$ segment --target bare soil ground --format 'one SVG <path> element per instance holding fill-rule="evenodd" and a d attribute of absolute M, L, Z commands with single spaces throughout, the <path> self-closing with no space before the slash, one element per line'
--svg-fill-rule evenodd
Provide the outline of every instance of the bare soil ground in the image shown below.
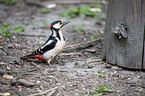
<path fill-rule="evenodd" d="M 145 92 L 145 73 L 140 71 L 131 71 L 125 70 L 116 66 L 110 65 L 100 60 L 103 55 L 103 41 L 97 38 L 102 38 L 105 22 L 103 19 L 100 19 L 88 17 L 84 18 L 78 17 L 71 19 L 66 18 L 61 16 L 66 9 L 70 9 L 74 6 L 81 6 L 79 5 L 59 5 L 55 8 L 50 13 L 46 14 L 41 14 L 41 8 L 36 6 L 32 6 L 25 4 L 22 0 L 13 6 L 8 6 L 4 4 L 0 4 L 0 23 L 3 25 L 8 23 L 12 23 L 12 28 L 19 26 L 25 26 L 25 31 L 23 32 L 12 34 L 11 38 L 2 39 L 1 37 L 0 44 L 0 95 L 6 94 L 10 94 L 10 96 L 25 96 L 35 94 L 39 96 L 47 95 L 48 96 L 92 96 L 96 93 L 95 89 L 102 85 L 113 88 L 113 93 L 105 92 L 107 96 L 144 96 Z M 66 38 L 67 42 L 66 47 L 75 44 L 83 43 L 82 45 L 73 47 L 66 48 L 52 63 L 50 67 L 46 62 L 42 62 L 37 60 L 24 61 L 19 59 L 19 57 L 30 53 L 42 45 L 47 39 L 51 33 L 50 29 L 43 25 L 50 25 L 54 20 L 59 20 L 66 21 L 70 20 L 72 22 L 63 28 L 62 32 Z M 75 26 L 85 26 L 81 32 L 75 32 Z M 97 40 L 94 43 L 89 41 L 94 41 L 90 37 L 91 35 L 95 35 Z M 103 95 L 101 91 L 99 95 Z M 86 44 L 86 42 L 91 42 L 89 43 Z"/>

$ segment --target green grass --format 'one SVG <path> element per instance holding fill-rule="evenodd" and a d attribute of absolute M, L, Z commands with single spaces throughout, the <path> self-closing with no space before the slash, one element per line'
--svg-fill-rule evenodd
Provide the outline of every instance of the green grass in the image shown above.
<path fill-rule="evenodd" d="M 80 26 L 75 26 L 75 30 L 73 31 L 78 32 L 79 32 L 82 37 L 84 31 L 84 27 L 86 26 L 81 25 L 83 26 L 78 27 Z"/>
<path fill-rule="evenodd" d="M 9 36 L 11 36 L 9 35 L 15 32 L 19 32 L 24 31 L 24 27 L 23 26 L 19 26 L 16 28 L 15 28 L 11 31 L 9 31 L 11 26 L 11 24 L 9 23 L 5 25 L 3 26 L 2 27 L 0 23 L 0 35 L 5 38 Z"/>
<path fill-rule="evenodd" d="M 112 88 L 104 85 L 100 85 L 99 87 L 96 87 L 94 91 L 90 91 L 91 94 L 93 94 L 93 96 L 103 96 L 108 94 L 106 93 L 113 93 L 114 91 Z"/>
<path fill-rule="evenodd" d="M 106 85 L 102 85 L 98 87 L 95 89 L 95 93 L 96 91 L 99 95 L 101 92 L 102 95 L 106 95 L 106 93 L 112 93 L 113 91 L 114 90 L 110 87 L 104 86 Z"/>
<path fill-rule="evenodd" d="M 90 37 L 93 41 L 94 40 L 96 39 L 96 36 L 91 34 Z"/>
<path fill-rule="evenodd" d="M 98 77 L 101 77 L 106 79 L 106 77 L 104 73 L 102 72 L 98 72 Z"/>
<path fill-rule="evenodd" d="M 78 16 L 83 17 L 83 18 L 86 17 L 90 17 L 103 18 L 103 16 L 100 12 L 92 11 L 89 9 L 92 7 L 88 6 L 84 6 L 80 7 L 73 7 L 72 9 L 68 10 L 65 11 L 62 16 L 69 18 L 74 18 Z"/>
<path fill-rule="evenodd" d="M 12 5 L 18 2 L 18 0 L 0 0 L 0 3 L 4 3 L 8 5 Z"/>
<path fill-rule="evenodd" d="M 41 11 L 41 13 L 45 14 L 51 12 L 51 8 L 42 8 Z"/>

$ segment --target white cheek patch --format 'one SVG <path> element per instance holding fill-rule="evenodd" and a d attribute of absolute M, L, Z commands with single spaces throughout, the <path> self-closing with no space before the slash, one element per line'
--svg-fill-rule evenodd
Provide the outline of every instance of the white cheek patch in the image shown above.
<path fill-rule="evenodd" d="M 55 28 L 58 29 L 62 26 L 58 23 L 52 26 Z"/>

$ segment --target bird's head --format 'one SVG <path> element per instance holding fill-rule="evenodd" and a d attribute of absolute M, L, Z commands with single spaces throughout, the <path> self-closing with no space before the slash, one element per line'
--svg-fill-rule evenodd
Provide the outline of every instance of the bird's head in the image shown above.
<path fill-rule="evenodd" d="M 66 22 L 59 21 L 55 21 L 51 23 L 50 27 L 51 29 L 55 29 L 59 30 L 59 29 L 63 28 L 63 26 L 69 23 L 70 23 L 70 21 Z"/>

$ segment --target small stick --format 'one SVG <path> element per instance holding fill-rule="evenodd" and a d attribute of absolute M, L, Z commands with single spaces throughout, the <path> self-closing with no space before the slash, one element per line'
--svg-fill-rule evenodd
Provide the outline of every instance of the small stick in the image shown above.
<path fill-rule="evenodd" d="M 48 90 L 38 93 L 27 95 L 30 96 L 42 95 L 50 91 L 57 89 L 59 87 L 55 87 L 53 88 L 52 88 Z"/>
<path fill-rule="evenodd" d="M 55 92 L 57 90 L 54 90 L 50 92 L 47 96 L 52 96 Z"/>
<path fill-rule="evenodd" d="M 0 48 L 0 49 L 6 53 L 8 55 L 9 54 L 6 49 L 2 48 Z"/>
<path fill-rule="evenodd" d="M 17 71 L 0 71 L 0 74 L 17 74 L 19 72 Z"/>
<path fill-rule="evenodd" d="M 0 65 L 5 65 L 9 63 L 5 63 L 1 62 Z"/>
<path fill-rule="evenodd" d="M 38 35 L 40 34 L 33 35 L 21 34 L 17 34 L 17 36 L 21 36 L 34 37 L 47 37 L 44 35 Z"/>
<path fill-rule="evenodd" d="M 79 53 L 61 53 L 59 54 L 60 56 L 67 55 L 65 56 L 74 55 L 81 55 L 81 52 L 77 52 Z"/>
<path fill-rule="evenodd" d="M 40 69 L 42 68 L 35 63 L 33 62 L 30 63 L 35 66 Z"/>
<path fill-rule="evenodd" d="M 7 57 L 14 58 L 18 58 L 20 57 L 8 56 L 0 56 L 1 57 Z"/>
<path fill-rule="evenodd" d="M 88 64 L 94 62 L 98 62 L 103 60 L 101 59 L 95 59 L 97 60 L 93 60 L 87 61 Z"/>
<path fill-rule="evenodd" d="M 69 48 L 78 46 L 87 44 L 100 40 L 100 38 L 97 38 L 97 39 L 90 41 L 82 43 L 71 45 L 65 47 L 65 48 Z"/>
<path fill-rule="evenodd" d="M 90 1 L 50 1 L 49 3 L 62 4 L 75 4 L 82 3 L 80 4 L 85 3 L 94 3 L 96 1 L 92 0 L 88 0 Z"/>

